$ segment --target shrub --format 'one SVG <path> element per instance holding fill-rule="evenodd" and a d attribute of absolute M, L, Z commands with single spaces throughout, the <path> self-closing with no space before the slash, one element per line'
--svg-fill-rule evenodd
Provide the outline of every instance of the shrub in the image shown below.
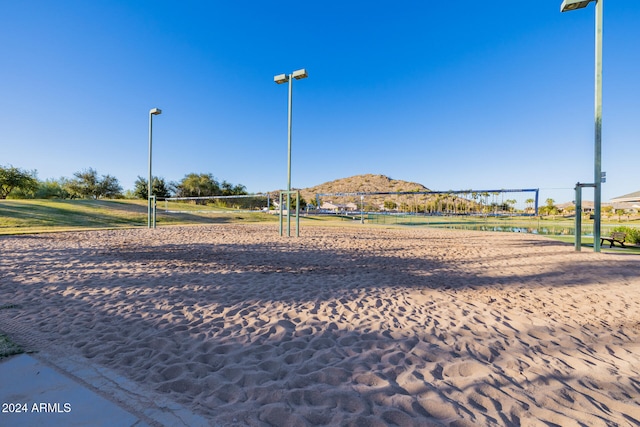
<path fill-rule="evenodd" d="M 622 232 L 626 233 L 625 241 L 631 243 L 640 244 L 640 229 L 633 228 L 626 226 L 618 226 L 611 231 L 618 232 Z"/>

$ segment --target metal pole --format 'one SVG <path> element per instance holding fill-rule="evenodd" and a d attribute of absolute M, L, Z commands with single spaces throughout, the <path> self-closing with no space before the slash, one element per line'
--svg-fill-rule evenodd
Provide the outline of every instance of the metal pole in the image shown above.
<path fill-rule="evenodd" d="M 290 217 L 291 207 L 290 203 L 291 193 L 291 150 L 292 128 L 292 86 L 293 74 L 289 74 L 289 78 L 288 97 L 288 156 L 287 179 L 287 235 L 290 236 Z"/>
<path fill-rule="evenodd" d="M 279 235 L 282 236 L 283 234 L 283 201 L 282 192 L 280 192 L 279 197 Z"/>
<path fill-rule="evenodd" d="M 148 152 L 149 156 L 148 161 L 148 228 L 152 228 L 152 202 L 151 198 L 152 194 L 152 136 L 152 119 L 153 115 L 151 111 L 149 114 L 149 148 Z"/>
<path fill-rule="evenodd" d="M 155 195 L 151 196 L 153 205 L 152 212 L 153 212 L 152 219 L 152 228 L 156 229 L 156 224 L 157 204 L 157 199 Z"/>
<path fill-rule="evenodd" d="M 297 195 L 296 202 L 296 237 L 299 237 L 299 218 L 300 198 L 300 193 L 298 190 L 296 194 Z"/>
<path fill-rule="evenodd" d="M 582 187 L 580 183 L 577 183 L 575 189 L 575 243 L 575 251 L 581 251 L 581 247 L 582 213 L 582 200 L 581 202 Z"/>
<path fill-rule="evenodd" d="M 595 129 L 594 182 L 595 186 L 594 193 L 594 228 L 593 232 L 594 238 L 594 252 L 600 252 L 601 220 L 601 184 L 602 179 L 601 172 L 601 150 L 602 116 L 602 44 L 603 36 L 602 32 L 603 28 L 603 0 L 596 0 L 595 57 Z"/>

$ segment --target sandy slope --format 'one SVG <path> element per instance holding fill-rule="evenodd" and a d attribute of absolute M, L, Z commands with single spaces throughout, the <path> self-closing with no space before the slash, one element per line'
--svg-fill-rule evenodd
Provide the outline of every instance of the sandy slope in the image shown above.
<path fill-rule="evenodd" d="M 331 425 L 375 426 L 552 425 L 640 425 L 640 258 L 573 251 L 572 247 L 531 235 L 432 230 L 368 228 L 303 228 L 301 238 L 280 238 L 272 225 L 222 225 L 216 226 L 104 231 L 0 238 L 0 304 L 17 304 L 17 308 L 0 310 L 0 330 L 12 329 L 13 338 L 38 350 L 84 357 L 95 365 L 107 367 L 153 391 L 162 393 L 221 425 L 280 426 Z"/>

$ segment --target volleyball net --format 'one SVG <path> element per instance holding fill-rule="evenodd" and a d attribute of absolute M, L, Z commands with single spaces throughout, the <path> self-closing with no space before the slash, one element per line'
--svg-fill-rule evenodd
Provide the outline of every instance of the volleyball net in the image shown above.
<path fill-rule="evenodd" d="M 216 212 L 228 210 L 237 211 L 264 211 L 269 210 L 271 203 L 271 198 L 269 194 L 261 194 L 241 195 L 215 196 L 189 197 L 170 197 L 164 199 L 164 209 L 165 213 L 191 213 L 195 211 L 202 212 Z"/>

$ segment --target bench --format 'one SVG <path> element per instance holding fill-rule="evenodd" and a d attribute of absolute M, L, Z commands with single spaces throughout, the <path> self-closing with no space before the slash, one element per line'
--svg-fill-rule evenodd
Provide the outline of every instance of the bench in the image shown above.
<path fill-rule="evenodd" d="M 601 237 L 601 245 L 602 245 L 604 241 L 608 241 L 610 244 L 610 248 L 612 248 L 615 242 L 619 242 L 622 247 L 625 247 L 624 242 L 626 237 L 626 233 L 622 232 L 612 232 L 610 236 L 611 237 Z"/>

